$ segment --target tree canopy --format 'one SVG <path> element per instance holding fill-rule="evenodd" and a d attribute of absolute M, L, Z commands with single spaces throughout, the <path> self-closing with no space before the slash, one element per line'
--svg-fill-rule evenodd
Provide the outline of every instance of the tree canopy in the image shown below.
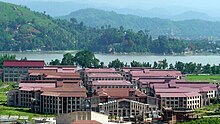
<path fill-rule="evenodd" d="M 82 66 L 80 67 L 85 68 L 98 67 L 99 65 L 99 60 L 95 57 L 94 53 L 93 53 L 89 51 L 79 51 L 81 52 L 77 52 L 74 57 L 73 60 L 73 62 L 77 65 Z"/>

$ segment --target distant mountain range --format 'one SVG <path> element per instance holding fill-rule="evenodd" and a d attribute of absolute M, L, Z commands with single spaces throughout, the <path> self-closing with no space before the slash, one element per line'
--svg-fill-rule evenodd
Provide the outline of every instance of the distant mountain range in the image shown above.
<path fill-rule="evenodd" d="M 153 8 L 146 11 L 144 10 L 140 10 L 124 9 L 111 9 L 120 14 L 128 14 L 135 15 L 143 17 L 148 17 L 155 18 L 168 19 L 176 21 L 188 20 L 195 19 L 211 21 L 220 21 L 220 18 L 214 17 L 212 17 L 207 14 L 202 12 L 192 11 L 193 10 L 181 11 L 177 13 L 179 14 L 174 14 L 169 12 L 167 9 L 161 8 Z M 105 9 L 108 10 L 110 9 Z"/>
<path fill-rule="evenodd" d="M 63 19 L 54 19 L 45 12 L 41 13 L 32 11 L 28 8 L 24 6 L 1 2 L 0 3 L 0 51 L 28 51 L 32 50 L 36 51 L 70 50 L 80 50 L 84 49 L 96 52 L 110 53 L 117 52 L 146 52 L 160 54 L 164 54 L 183 53 L 186 48 L 193 51 L 204 50 L 216 50 L 219 46 L 219 42 L 210 42 L 205 39 L 201 40 L 197 38 L 206 38 L 212 36 L 220 37 L 220 22 L 215 22 L 198 20 L 176 21 L 172 21 L 167 19 L 151 18 L 129 15 L 118 14 L 118 13 L 111 11 L 106 11 L 94 9 L 84 9 L 76 11 L 67 16 L 59 17 Z M 178 39 L 160 35 L 168 35 L 181 37 L 185 39 Z M 193 38 L 196 40 L 185 40 L 187 38 Z"/>
<path fill-rule="evenodd" d="M 200 38 L 210 36 L 214 36 L 219 37 L 220 35 L 220 22 L 215 22 L 199 20 L 197 19 L 181 21 L 173 21 L 166 19 L 153 18 L 134 16 L 136 15 L 129 15 L 119 14 L 113 11 L 106 11 L 95 9 L 83 9 L 71 13 L 71 14 L 64 16 L 58 18 L 70 20 L 68 19 L 72 18 L 76 18 L 79 22 L 80 21 L 84 22 L 87 26 L 95 27 L 99 27 L 107 25 L 110 25 L 114 27 L 118 27 L 122 26 L 127 29 L 132 29 L 136 31 L 143 30 L 149 30 L 150 32 L 153 36 L 164 35 L 170 35 L 182 37 L 187 38 Z M 176 16 L 176 18 L 180 18 L 184 17 L 184 13 L 183 15 Z"/>
<path fill-rule="evenodd" d="M 97 9 L 110 11 L 114 10 L 116 12 L 120 14 L 126 14 L 135 15 L 143 17 L 150 17 L 154 18 L 155 17 L 165 19 L 178 20 L 182 20 L 197 19 L 211 21 L 220 21 L 220 18 L 214 17 L 212 17 L 207 14 L 196 9 L 179 6 L 173 6 L 162 8 L 158 7 L 156 8 L 152 8 L 148 7 L 148 8 L 144 10 L 142 9 L 138 9 L 120 8 L 116 8 L 110 5 L 102 4 L 96 4 L 93 0 L 81 1 L 74 0 L 72 1 L 64 1 L 60 2 L 54 1 L 38 1 L 26 2 L 26 4 L 25 5 L 33 10 L 41 12 L 46 11 L 46 13 L 50 15 L 55 17 L 58 16 L 63 16 L 68 14 L 74 11 L 81 10 L 79 9 L 93 8 Z"/>

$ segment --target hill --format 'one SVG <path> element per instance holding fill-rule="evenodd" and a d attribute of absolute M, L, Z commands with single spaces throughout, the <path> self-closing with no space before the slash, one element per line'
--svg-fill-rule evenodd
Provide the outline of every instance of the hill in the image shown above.
<path fill-rule="evenodd" d="M 67 31 L 59 26 L 54 19 L 44 13 L 42 13 L 34 12 L 29 9 L 25 7 L 12 4 L 8 3 L 0 2 L 0 36 L 0 50 L 3 51 L 14 51 L 37 50 L 53 50 L 70 49 L 74 49 L 74 41 L 75 41 L 72 35 Z"/>
<path fill-rule="evenodd" d="M 79 21 L 83 21 L 87 26 L 96 27 L 100 27 L 104 25 L 110 25 L 113 27 L 118 27 L 122 26 L 126 29 L 133 29 L 134 31 L 143 30 L 149 30 L 150 32 L 153 36 L 166 35 L 173 35 L 185 38 L 197 38 L 213 36 L 218 37 L 220 36 L 220 22 L 215 22 L 199 20 L 193 20 L 177 21 L 173 21 L 166 19 L 153 18 L 141 17 L 133 15 L 127 15 L 119 14 L 115 12 L 111 11 L 106 11 L 95 9 L 83 9 L 73 12 L 68 15 L 60 17 L 59 18 L 68 20 L 71 18 L 75 18 Z"/>

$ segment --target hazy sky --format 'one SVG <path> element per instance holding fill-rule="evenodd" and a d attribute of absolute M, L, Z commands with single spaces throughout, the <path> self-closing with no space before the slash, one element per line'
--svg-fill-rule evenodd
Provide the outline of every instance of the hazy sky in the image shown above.
<path fill-rule="evenodd" d="M 165 8 L 175 6 L 179 6 L 188 8 L 193 10 L 197 10 L 203 12 L 205 12 L 212 16 L 216 16 L 220 15 L 220 0 L 0 0 L 3 1 L 20 4 L 24 4 L 24 6 L 27 2 L 36 1 L 57 1 L 61 2 L 66 1 L 73 1 L 77 2 L 78 1 L 86 3 L 88 2 L 91 3 L 91 2 L 94 3 L 106 5 L 113 7 L 121 8 L 140 9 L 146 9 L 158 7 L 159 8 Z"/>

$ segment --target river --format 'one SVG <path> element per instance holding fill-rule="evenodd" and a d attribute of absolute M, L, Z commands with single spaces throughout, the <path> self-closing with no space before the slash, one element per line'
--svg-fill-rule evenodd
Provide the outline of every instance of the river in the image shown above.
<path fill-rule="evenodd" d="M 216 64 L 216 65 L 220 64 L 220 55 L 198 55 L 180 56 L 171 56 L 153 55 L 133 55 L 126 54 L 128 55 L 102 54 L 95 54 L 96 57 L 101 61 L 105 63 L 106 66 L 109 62 L 110 62 L 116 59 L 120 59 L 119 60 L 129 64 L 133 60 L 141 62 L 149 62 L 153 64 L 154 61 L 159 61 L 165 59 L 167 59 L 168 63 L 173 63 L 174 65 L 176 61 L 187 62 L 192 62 L 206 64 Z M 30 60 L 46 60 L 44 61 L 48 63 L 52 60 L 57 59 L 61 60 L 63 56 L 66 52 L 64 51 L 62 52 L 0 52 L 0 55 L 7 54 L 16 55 L 16 58 L 19 59 L 26 57 Z M 74 51 L 73 54 L 75 53 Z"/>

